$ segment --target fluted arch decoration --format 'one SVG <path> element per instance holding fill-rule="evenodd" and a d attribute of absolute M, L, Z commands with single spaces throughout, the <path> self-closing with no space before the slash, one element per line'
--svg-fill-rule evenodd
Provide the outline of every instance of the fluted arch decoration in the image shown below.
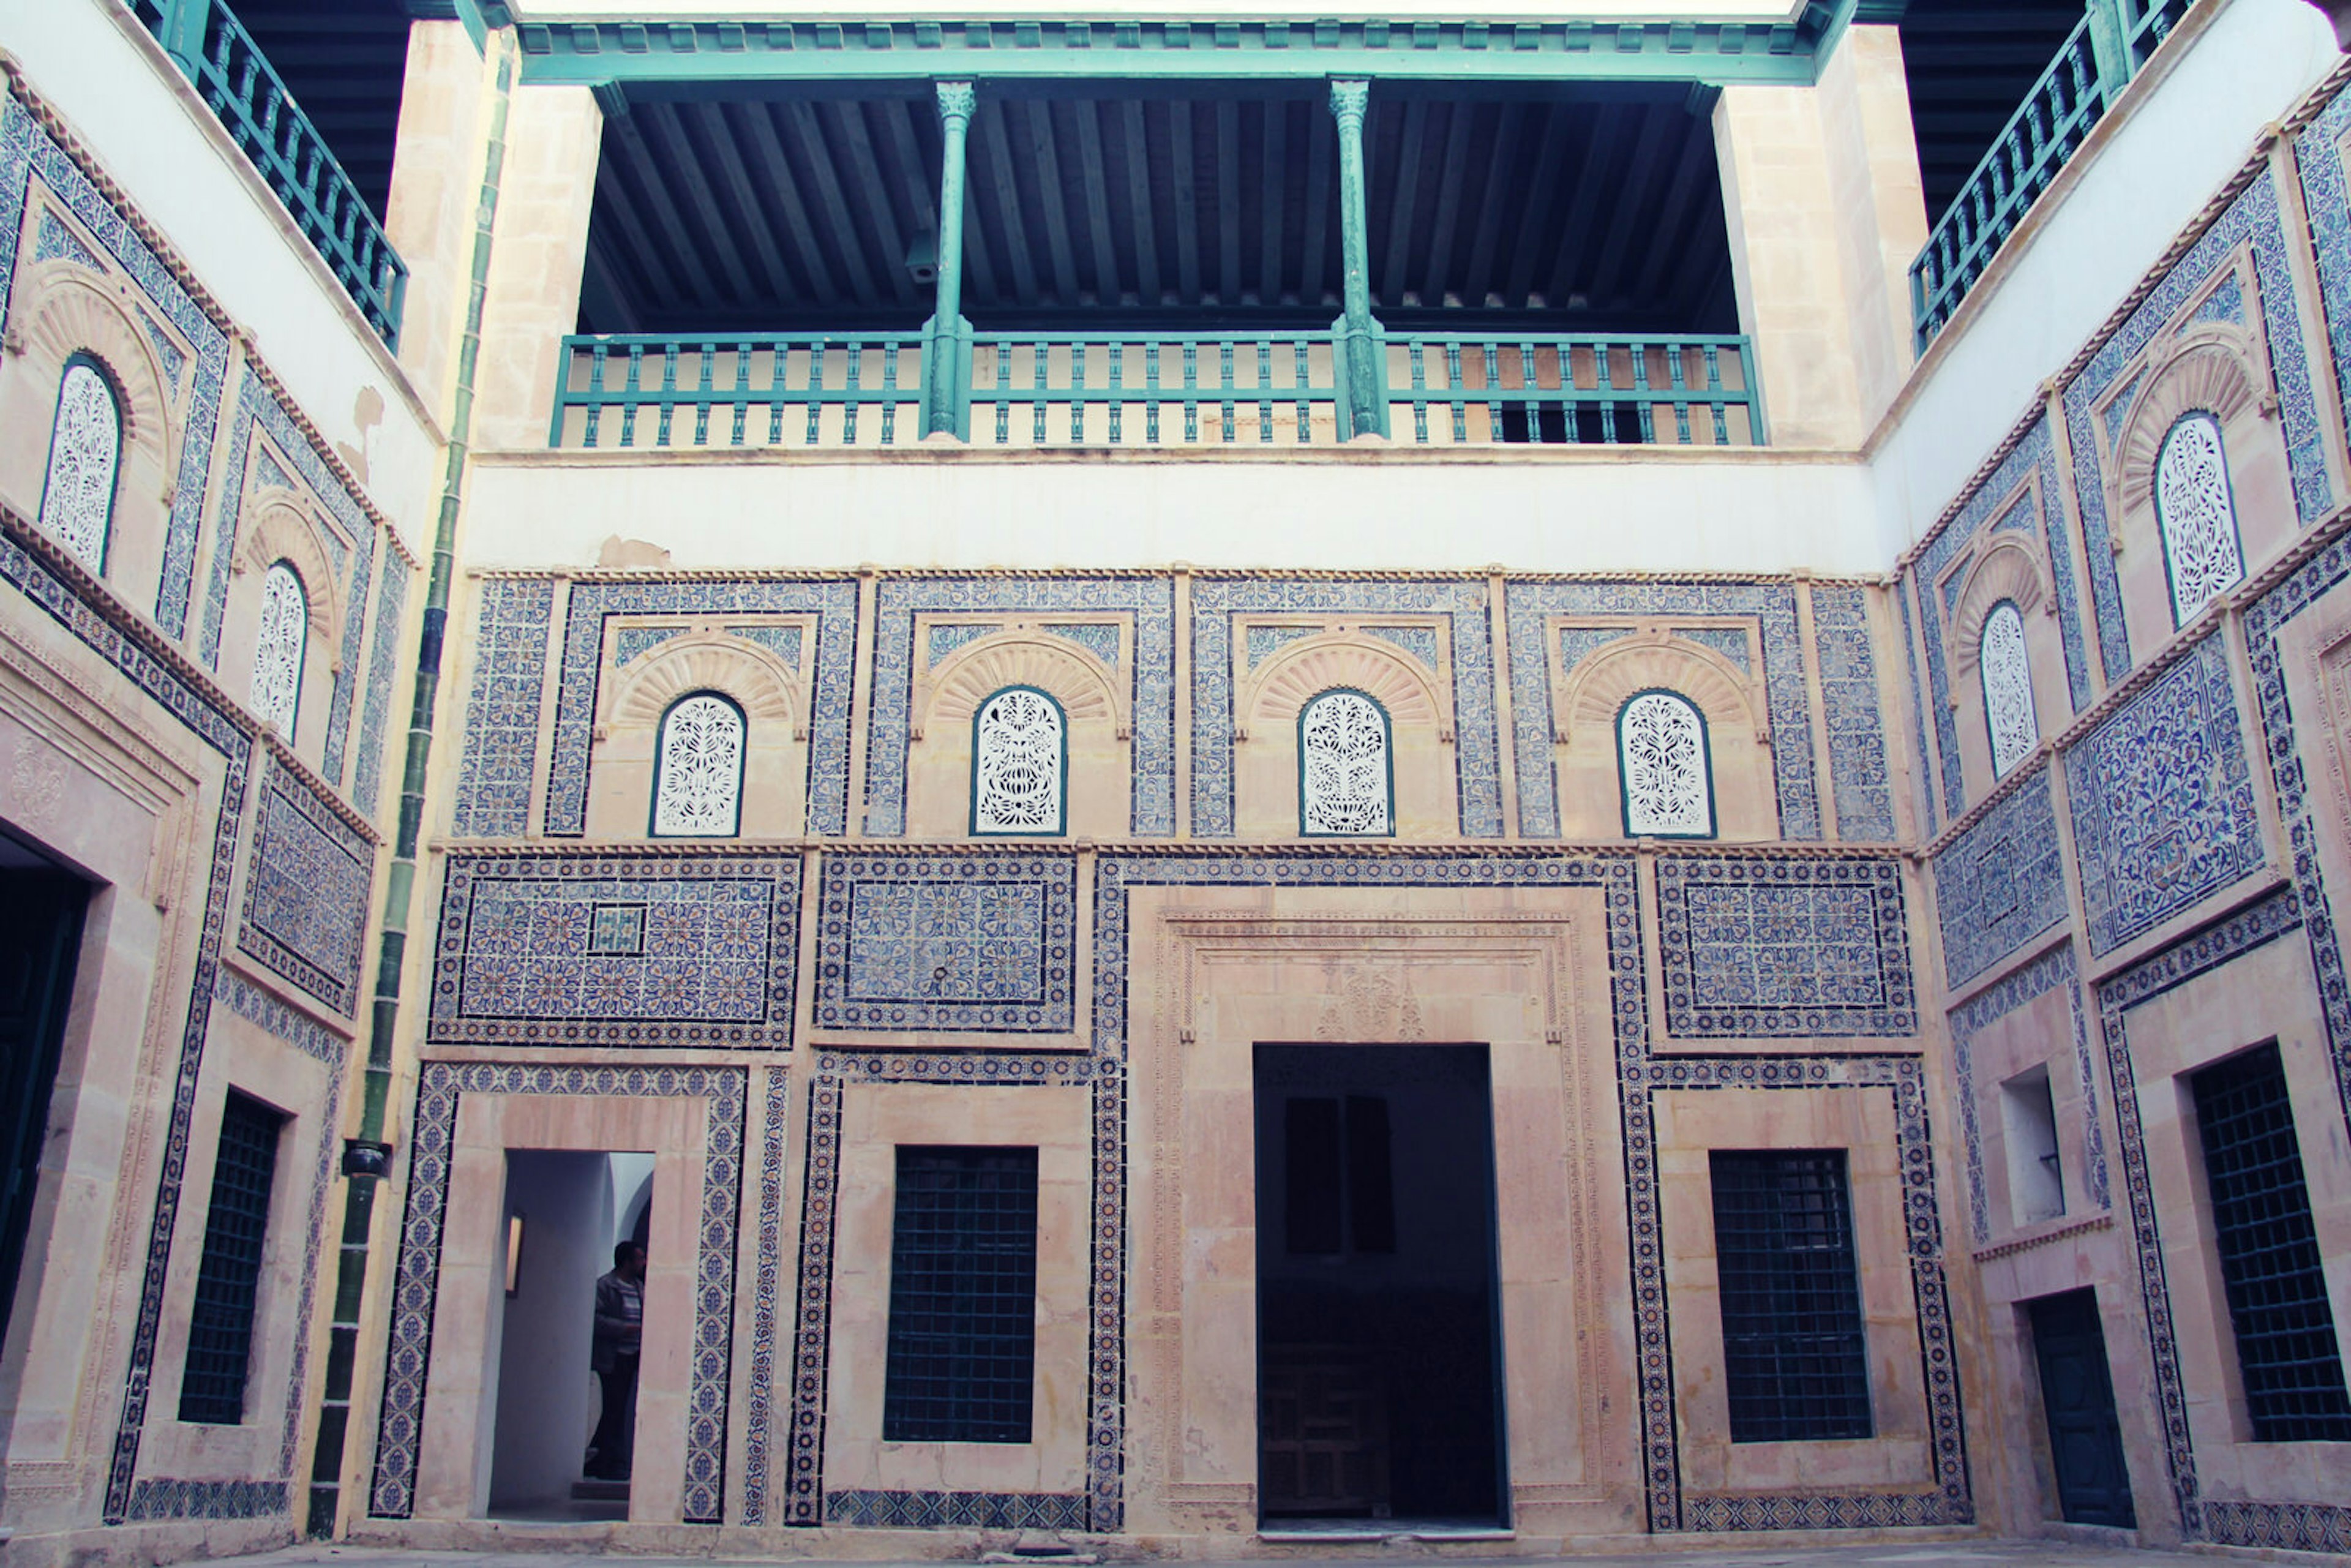
<path fill-rule="evenodd" d="M 231 559 L 232 573 L 242 576 L 281 561 L 290 566 L 302 584 L 310 630 L 323 638 L 331 668 L 340 671 L 343 612 L 333 591 L 336 576 L 319 524 L 307 509 L 282 499 L 266 499 L 244 528 Z"/>
<path fill-rule="evenodd" d="M 717 632 L 699 632 L 672 639 L 630 663 L 619 674 L 606 724 L 607 731 L 653 727 L 680 697 L 705 689 L 730 698 L 740 709 L 749 726 L 778 725 L 800 737 L 793 674 L 771 651 L 755 643 Z"/>
<path fill-rule="evenodd" d="M 134 455 L 150 465 L 160 484 L 175 471 L 175 443 L 169 412 L 176 402 L 176 385 L 165 375 L 155 349 L 123 305 L 87 280 L 88 275 L 68 262 L 52 262 L 35 269 L 23 294 L 27 303 L 21 330 L 26 352 L 42 365 L 57 367 L 57 375 L 78 356 L 86 356 L 102 368 L 120 401 L 123 470 L 131 471 Z"/>
<path fill-rule="evenodd" d="M 1981 551 L 1969 569 L 1953 615 L 1951 655 L 1954 667 L 1962 674 L 1977 669 L 1986 619 L 1997 604 L 2012 603 L 2022 617 L 2045 609 L 2052 602 L 2046 590 L 2043 564 L 2036 549 L 2011 538 L 2002 539 Z"/>
<path fill-rule="evenodd" d="M 1760 688 L 1715 651 L 1661 632 L 1632 635 L 1610 643 L 1581 661 L 1565 683 L 1555 739 L 1565 745 L 1595 729 L 1612 736 L 1625 703 L 1638 692 L 1654 689 L 1671 690 L 1687 701 L 1714 727 L 1736 725 L 1751 730 L 1759 745 L 1770 742 L 1770 726 Z"/>
<path fill-rule="evenodd" d="M 2160 455 L 2182 416 L 2200 412 L 2224 427 L 2262 402 L 2266 376 L 2235 332 L 2214 326 L 2182 342 L 2150 375 L 2147 384 L 2133 403 L 2115 448 L 2119 499 L 2126 511 L 2156 505 Z"/>
<path fill-rule="evenodd" d="M 957 650 L 917 687 L 913 710 L 918 716 L 911 738 L 921 741 L 934 724 L 943 732 L 969 726 L 986 702 L 1008 687 L 1028 687 L 1051 696 L 1068 723 L 1111 720 L 1120 739 L 1130 737 L 1131 723 L 1126 697 L 1105 665 L 1071 642 L 1048 634 L 1017 631 L 990 634 Z"/>
<path fill-rule="evenodd" d="M 1247 733 L 1256 728 L 1290 722 L 1319 694 L 1339 688 L 1357 692 L 1380 706 L 1393 726 L 1436 726 L 1440 740 L 1450 744 L 1455 737 L 1450 705 L 1426 666 L 1392 644 L 1359 632 L 1333 632 L 1305 638 L 1285 648 L 1259 669 L 1237 705 Z"/>

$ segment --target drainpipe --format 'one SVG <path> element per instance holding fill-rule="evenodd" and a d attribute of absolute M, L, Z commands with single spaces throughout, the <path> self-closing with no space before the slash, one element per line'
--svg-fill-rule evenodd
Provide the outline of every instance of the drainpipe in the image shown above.
<path fill-rule="evenodd" d="M 455 556 L 455 539 L 467 461 L 471 414 L 514 65 L 511 31 L 499 32 L 496 98 L 479 197 L 465 325 L 457 364 L 453 412 L 415 673 L 393 854 L 386 883 L 382 937 L 371 1020 L 360 1131 L 346 1142 L 342 1165 L 347 1191 L 325 1380 L 318 1418 L 307 1530 L 314 1538 L 333 1533 L 346 1448 L 376 1184 L 388 1173 L 391 1147 L 384 1139 L 402 986 Z"/>

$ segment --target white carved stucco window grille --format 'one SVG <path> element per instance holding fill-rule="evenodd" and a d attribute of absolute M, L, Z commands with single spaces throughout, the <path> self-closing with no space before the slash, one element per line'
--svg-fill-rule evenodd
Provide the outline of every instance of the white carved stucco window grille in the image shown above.
<path fill-rule="evenodd" d="M 995 694 L 983 704 L 974 718 L 972 832 L 976 835 L 1051 835 L 1062 832 L 1065 821 L 1066 733 L 1061 707 L 1049 695 L 1030 687 L 1008 687 Z"/>
<path fill-rule="evenodd" d="M 308 609 L 304 582 L 290 564 L 282 559 L 272 564 L 264 574 L 251 687 L 251 704 L 257 716 L 290 742 L 295 737 L 307 648 Z"/>
<path fill-rule="evenodd" d="M 2022 615 L 2011 601 L 2001 601 L 1987 614 L 1980 641 L 1979 662 L 1994 777 L 2003 776 L 2031 754 L 2039 737 Z"/>
<path fill-rule="evenodd" d="M 1334 690 L 1314 696 L 1300 714 L 1301 830 L 1303 836 L 1383 836 L 1394 832 L 1389 717 L 1377 701 L 1353 690 Z"/>
<path fill-rule="evenodd" d="M 1618 739 L 1626 834 L 1631 837 L 1711 837 L 1715 831 L 1708 739 L 1704 720 L 1691 702 L 1672 692 L 1654 691 L 1635 695 L 1619 713 Z"/>
<path fill-rule="evenodd" d="M 658 739 L 652 832 L 653 836 L 734 836 L 738 830 L 745 746 L 745 721 L 739 709 L 726 698 L 708 692 L 689 695 L 672 705 L 663 719 Z"/>
<path fill-rule="evenodd" d="M 93 361 L 78 355 L 68 361 L 60 382 L 38 524 L 94 574 L 103 570 L 120 455 L 121 423 L 119 402 L 111 386 Z"/>
<path fill-rule="evenodd" d="M 2243 577 L 2241 549 L 2220 425 L 2210 413 L 2194 413 L 2182 417 L 2168 434 L 2158 455 L 2155 489 L 2158 518 L 2168 576 L 2176 626 L 2183 625 Z"/>

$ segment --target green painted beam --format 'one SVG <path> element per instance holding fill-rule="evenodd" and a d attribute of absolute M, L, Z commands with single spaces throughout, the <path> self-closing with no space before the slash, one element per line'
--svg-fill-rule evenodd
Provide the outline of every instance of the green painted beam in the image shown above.
<path fill-rule="evenodd" d="M 1894 0 L 1808 0 L 1792 21 L 1575 21 L 1532 23 L 1344 21 L 1004 21 L 526 22 L 518 28 L 527 83 L 682 85 L 717 94 L 747 83 L 916 81 L 946 78 L 981 80 L 1289 80 L 1329 78 L 1500 84 L 1600 80 L 1808 84 L 1859 5 L 1870 21 L 1899 14 Z"/>

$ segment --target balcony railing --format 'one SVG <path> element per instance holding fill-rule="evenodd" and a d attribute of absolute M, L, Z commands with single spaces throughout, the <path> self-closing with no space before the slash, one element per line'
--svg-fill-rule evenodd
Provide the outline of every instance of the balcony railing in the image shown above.
<path fill-rule="evenodd" d="M 1343 394 L 1332 334 L 967 332 L 952 375 L 956 426 L 984 448 L 1331 446 L 1341 440 Z M 549 438 L 559 449 L 903 446 L 919 439 L 926 399 L 924 333 L 567 337 Z M 1530 443 L 1757 447 L 1766 442 L 1750 344 L 1740 337 L 1447 333 L 1390 336 L 1384 346 L 1387 387 L 1378 395 L 1396 443 L 1430 446 Z"/>
<path fill-rule="evenodd" d="M 357 189 L 234 13 L 220 0 L 132 0 L 134 11 L 158 38 L 266 183 L 371 327 L 388 343 L 396 349 L 407 271 Z"/>

